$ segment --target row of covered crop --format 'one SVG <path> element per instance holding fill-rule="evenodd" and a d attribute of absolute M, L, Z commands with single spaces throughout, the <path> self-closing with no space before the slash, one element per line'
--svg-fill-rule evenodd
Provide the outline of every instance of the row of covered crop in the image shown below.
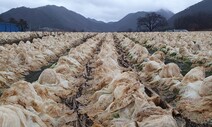
<path fill-rule="evenodd" d="M 212 112 L 211 105 L 211 101 L 212 95 L 211 91 L 212 87 L 212 76 L 205 77 L 205 67 L 196 67 L 192 69 L 183 77 L 180 72 L 180 68 L 174 63 L 164 64 L 165 56 L 164 52 L 158 51 L 151 55 L 146 48 L 134 42 L 128 38 L 123 37 L 122 35 L 118 35 L 119 37 L 120 43 L 119 43 L 123 50 L 126 54 L 127 58 L 132 64 L 136 64 L 138 68 L 136 68 L 139 73 L 139 77 L 142 82 L 145 86 L 153 89 L 158 92 L 158 93 L 163 100 L 165 100 L 182 114 L 182 116 L 196 123 L 203 124 L 210 126 L 212 117 L 211 112 Z"/>
<path fill-rule="evenodd" d="M 100 53 L 95 57 L 95 61 L 92 65 L 93 69 L 91 74 L 93 79 L 88 82 L 91 87 L 77 100 L 84 106 L 81 106 L 80 114 L 87 114 L 89 118 L 93 121 L 93 126 L 104 127 L 129 127 L 127 126 L 136 127 L 151 127 L 155 126 L 160 127 L 177 127 L 177 123 L 173 117 L 171 111 L 162 108 L 156 105 L 154 97 L 149 97 L 145 91 L 145 86 L 139 81 L 139 77 L 136 72 L 127 69 L 120 65 L 118 61 L 119 55 L 115 46 L 112 34 L 109 34 L 102 46 Z"/>
<path fill-rule="evenodd" d="M 160 33 L 154 32 L 156 33 L 137 33 L 129 34 L 131 33 L 126 34 L 127 36 L 139 44 L 146 47 L 150 50 L 158 50 L 163 51 L 166 55 L 168 57 L 177 60 L 175 61 L 180 61 L 190 63 L 195 67 L 196 66 L 203 66 L 205 67 L 207 71 L 212 71 L 212 43 L 211 39 L 212 33 L 210 32 L 193 32 L 185 33 L 187 32 L 165 33 Z"/>
<path fill-rule="evenodd" d="M 35 38 L 41 38 L 45 36 L 54 35 L 52 36 L 58 35 L 63 33 L 59 32 L 50 32 L 52 33 L 48 32 L 9 32 L 11 33 L 5 32 L 1 32 L 0 35 L 0 45 L 8 44 L 19 43 L 21 41 L 29 41 L 34 39 Z"/>
<path fill-rule="evenodd" d="M 8 86 L 8 85 L 17 81 L 21 79 L 31 71 L 35 71 L 40 70 L 40 68 L 47 65 L 51 62 L 53 62 L 59 58 L 62 54 L 66 53 L 66 51 L 73 47 L 83 43 L 83 39 L 87 38 L 93 34 L 89 34 L 75 33 L 66 33 L 63 35 L 56 35 L 55 37 L 51 36 L 47 36 L 42 38 L 35 39 L 34 38 L 32 42 L 28 41 L 25 43 L 20 42 L 19 44 L 16 44 L 0 46 L 0 78 L 1 86 Z"/>
<path fill-rule="evenodd" d="M 77 91 L 79 86 L 84 81 L 78 76 L 82 75 L 85 69 L 85 65 L 88 60 L 91 59 L 103 35 L 99 35 L 87 40 L 85 43 L 81 44 L 75 48 L 71 49 L 67 56 L 60 57 L 59 61 L 55 66 L 50 69 L 44 70 L 37 81 L 33 83 L 29 83 L 24 81 L 20 81 L 15 83 L 8 89 L 4 91 L 0 99 L 0 122 L 1 120 L 0 126 L 5 127 L 62 127 L 73 126 L 72 123 L 77 120 L 77 113 L 72 109 L 63 103 L 64 98 L 65 100 L 69 96 L 73 96 Z"/>

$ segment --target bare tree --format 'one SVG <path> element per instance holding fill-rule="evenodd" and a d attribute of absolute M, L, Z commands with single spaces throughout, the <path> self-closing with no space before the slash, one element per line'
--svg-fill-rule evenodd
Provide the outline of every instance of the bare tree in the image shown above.
<path fill-rule="evenodd" d="M 18 23 L 18 27 L 19 26 L 21 31 L 26 31 L 27 28 L 28 30 L 28 24 L 26 20 L 22 19 L 20 19 Z"/>
<path fill-rule="evenodd" d="M 160 27 L 166 26 L 168 24 L 166 19 L 162 16 L 153 12 L 151 13 L 146 14 L 146 16 L 144 17 L 138 18 L 137 23 L 138 30 L 139 28 L 140 30 L 142 26 L 146 27 L 149 31 L 152 31 Z"/>

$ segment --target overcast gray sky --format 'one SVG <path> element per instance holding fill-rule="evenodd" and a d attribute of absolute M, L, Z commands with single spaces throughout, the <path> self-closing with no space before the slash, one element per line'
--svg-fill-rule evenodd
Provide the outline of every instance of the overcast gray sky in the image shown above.
<path fill-rule="evenodd" d="M 140 11 L 154 11 L 158 10 L 162 8 L 167 9 L 175 13 L 176 13 L 192 5 L 201 1 L 203 0 L 0 0 L 0 13 L 4 12 L 12 8 L 21 7 L 19 6 L 24 6 L 33 8 L 46 5 L 54 5 L 63 6 L 71 10 L 81 14 L 86 17 L 94 18 L 95 19 L 108 22 L 109 21 L 116 21 L 124 17 L 126 14 L 135 12 Z"/>

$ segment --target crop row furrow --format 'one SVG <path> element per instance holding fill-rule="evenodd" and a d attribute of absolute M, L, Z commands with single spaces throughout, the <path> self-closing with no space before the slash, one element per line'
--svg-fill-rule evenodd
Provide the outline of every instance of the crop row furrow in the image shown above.
<path fill-rule="evenodd" d="M 88 82 L 92 86 L 84 92 L 84 96 L 81 97 L 77 100 L 84 104 L 84 106 L 81 106 L 81 113 L 87 114 L 89 118 L 93 121 L 93 126 L 97 126 L 101 127 L 112 126 L 116 127 L 131 126 L 158 126 L 158 120 L 163 127 L 163 125 L 172 126 L 176 126 L 176 122 L 172 116 L 170 111 L 161 108 L 155 105 L 155 101 L 154 98 L 148 96 L 145 91 L 144 85 L 140 83 L 137 73 L 126 68 L 120 65 L 119 60 L 119 54 L 117 53 L 115 45 L 112 34 L 107 35 L 105 43 L 103 43 L 100 53 L 97 56 L 95 62 L 92 66 L 94 67 L 92 73 L 93 79 Z"/>

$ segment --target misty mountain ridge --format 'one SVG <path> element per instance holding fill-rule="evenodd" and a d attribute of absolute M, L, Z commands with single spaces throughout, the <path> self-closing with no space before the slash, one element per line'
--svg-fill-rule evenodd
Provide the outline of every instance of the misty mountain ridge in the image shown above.
<path fill-rule="evenodd" d="M 45 27 L 59 29 L 67 31 L 71 31 L 74 30 L 78 31 L 99 32 L 105 32 L 124 31 L 131 30 L 135 31 L 137 27 L 137 20 L 139 17 L 143 17 L 149 12 L 142 12 L 144 11 L 134 13 L 130 13 L 120 20 L 116 22 L 112 22 L 106 23 L 102 21 L 98 21 L 94 19 L 84 17 L 84 16 L 73 11 L 66 9 L 65 7 L 53 5 L 46 5 L 48 6 L 44 6 L 36 8 L 32 8 L 22 7 L 14 8 L 8 11 L 3 13 L 0 15 L 3 19 L 8 21 L 11 17 L 17 19 L 15 20 L 23 19 L 27 21 L 29 26 L 31 30 L 38 30 L 39 28 L 43 28 Z M 174 15 L 171 11 L 160 9 L 162 10 L 157 11 L 156 13 L 160 14 L 168 19 L 169 18 L 173 15 Z"/>
<path fill-rule="evenodd" d="M 144 17 L 148 12 L 140 11 L 133 13 L 131 13 L 127 15 L 118 21 L 114 22 L 104 23 L 106 22 L 95 20 L 96 19 L 87 18 L 82 15 L 70 10 L 66 9 L 65 7 L 52 5 L 49 5 L 40 7 L 36 8 L 32 8 L 22 7 L 12 9 L 6 12 L 1 14 L 0 17 L 6 21 L 8 21 L 11 17 L 16 19 L 17 20 L 21 19 L 21 18 L 27 21 L 30 28 L 30 30 L 39 30 L 39 28 L 53 28 L 62 30 L 67 31 L 78 31 L 99 32 L 105 32 L 128 31 L 136 31 L 137 29 L 137 19 L 140 17 Z M 169 24 L 173 25 L 175 20 L 181 17 L 186 16 L 202 13 L 206 13 L 210 15 L 212 15 L 212 0 L 204 0 L 200 2 L 191 6 L 184 10 L 176 14 L 175 14 L 168 10 L 162 9 L 161 9 L 155 12 L 163 16 L 167 19 L 168 19 Z"/>

